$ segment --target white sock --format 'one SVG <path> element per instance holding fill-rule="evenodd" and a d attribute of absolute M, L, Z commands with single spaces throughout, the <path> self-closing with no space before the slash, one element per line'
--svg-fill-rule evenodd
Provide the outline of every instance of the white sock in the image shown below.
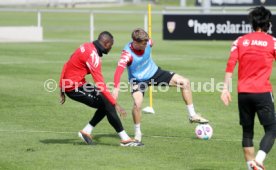
<path fill-rule="evenodd" d="M 263 165 L 263 161 L 265 160 L 266 154 L 264 151 L 260 150 L 257 152 L 256 158 L 255 156 L 255 161 L 260 164 Z"/>
<path fill-rule="evenodd" d="M 139 123 L 134 125 L 134 129 L 135 133 L 141 133 L 141 124 Z"/>
<path fill-rule="evenodd" d="M 128 140 L 130 139 L 130 138 L 126 132 L 125 131 L 125 130 L 122 131 L 117 134 L 120 136 L 121 140 L 125 140 L 123 141 Z"/>
<path fill-rule="evenodd" d="M 192 117 L 196 115 L 195 108 L 194 110 L 194 105 L 192 104 L 188 105 L 187 106 L 188 112 L 190 117 Z"/>
<path fill-rule="evenodd" d="M 250 165 L 252 161 L 253 162 L 254 161 L 253 160 L 245 162 L 247 163 L 247 166 L 248 170 L 253 170 Z"/>
<path fill-rule="evenodd" d="M 83 128 L 83 131 L 89 134 L 91 134 L 94 127 L 89 123 Z"/>

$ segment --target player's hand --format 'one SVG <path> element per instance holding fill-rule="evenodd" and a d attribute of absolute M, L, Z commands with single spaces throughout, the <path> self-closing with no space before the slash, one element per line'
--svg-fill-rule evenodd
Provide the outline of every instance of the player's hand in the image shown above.
<path fill-rule="evenodd" d="M 153 47 L 154 43 L 154 42 L 150 37 L 149 42 L 150 46 Z"/>
<path fill-rule="evenodd" d="M 229 104 L 232 100 L 231 101 L 231 96 L 230 92 L 226 89 L 224 89 L 221 94 L 221 99 L 226 106 L 230 105 Z"/>
<path fill-rule="evenodd" d="M 116 100 L 117 100 L 119 93 L 119 88 L 114 88 L 112 94 L 113 98 Z"/>
<path fill-rule="evenodd" d="M 127 113 L 124 108 L 122 108 L 117 102 L 115 106 L 115 107 L 117 111 L 118 113 L 119 111 L 120 117 L 125 118 L 127 115 Z"/>
<path fill-rule="evenodd" d="M 60 104 L 64 104 L 66 100 L 66 97 L 64 92 L 60 92 Z"/>

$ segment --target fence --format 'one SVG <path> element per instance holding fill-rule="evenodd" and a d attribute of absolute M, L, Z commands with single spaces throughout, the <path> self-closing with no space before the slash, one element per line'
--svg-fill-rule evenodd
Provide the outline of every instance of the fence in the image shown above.
<path fill-rule="evenodd" d="M 143 27 L 147 30 L 147 10 L 141 11 L 130 11 L 106 10 L 64 9 L 43 9 L 39 10 L 35 9 L 3 8 L 0 8 L 0 27 L 13 26 L 32 26 L 43 27 L 43 34 L 44 40 L 54 39 L 59 40 L 72 40 L 82 38 L 90 41 L 95 39 L 94 34 L 97 32 L 105 30 L 109 30 L 118 34 L 122 34 L 126 35 L 126 39 L 130 39 L 129 33 L 136 27 Z M 154 39 L 162 39 L 163 35 L 162 34 L 163 29 L 162 18 L 163 14 L 202 14 L 204 8 L 200 7 L 187 8 L 175 7 L 168 7 L 161 11 L 152 11 L 153 17 L 152 21 L 153 23 L 153 35 Z M 245 14 L 247 13 L 246 9 L 251 7 L 210 7 L 210 13 L 215 14 Z M 66 37 L 65 37 L 58 33 L 62 31 L 66 32 Z M 276 7 L 269 7 L 273 12 L 276 11 Z"/>
<path fill-rule="evenodd" d="M 58 32 L 60 31 L 64 31 L 68 32 L 68 37 L 76 37 L 72 34 L 80 34 L 74 31 L 85 33 L 86 37 L 90 37 L 90 41 L 94 40 L 94 33 L 98 30 L 113 30 L 118 32 L 125 31 L 129 33 L 136 27 L 142 27 L 147 28 L 147 11 L 114 11 L 110 10 L 106 11 L 100 10 L 89 10 L 63 9 L 59 10 L 55 9 L 43 9 L 39 10 L 29 9 L 16 9 L 0 8 L 0 13 L 5 13 L 10 18 L 1 19 L 1 17 L 5 17 L 5 15 L 0 15 L 0 20 L 1 20 L 0 27 L 13 26 L 17 27 L 24 26 L 30 26 L 43 27 L 44 33 L 48 40 L 49 35 L 55 35 L 57 39 L 59 37 Z M 24 23 L 24 20 L 28 21 L 31 17 L 33 21 L 30 25 L 30 22 Z M 18 24 L 18 19 L 20 20 L 20 24 Z M 52 25 L 53 22 L 57 25 Z M 160 26 L 161 22 L 159 18 Z M 132 23 L 132 26 L 129 24 Z"/>
<path fill-rule="evenodd" d="M 113 3 L 118 3 L 116 4 L 122 3 L 125 1 L 123 0 L 7 0 L 0 0 L 0 6 L 48 6 L 46 7 L 55 6 L 73 6 L 84 4 L 96 4 Z"/>

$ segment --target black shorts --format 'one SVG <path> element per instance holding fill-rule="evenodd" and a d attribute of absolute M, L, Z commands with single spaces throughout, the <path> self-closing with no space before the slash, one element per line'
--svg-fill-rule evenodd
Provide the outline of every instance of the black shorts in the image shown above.
<path fill-rule="evenodd" d="M 175 73 L 169 71 L 163 70 L 160 68 L 158 68 L 158 69 L 154 75 L 148 80 L 144 81 L 136 81 L 134 80 L 131 85 L 131 93 L 136 93 L 134 92 L 141 91 L 144 95 L 144 93 L 148 86 L 157 86 L 159 85 L 164 86 L 168 86 L 171 80 Z M 133 88 L 132 87 L 136 85 L 138 85 L 137 87 Z"/>
<path fill-rule="evenodd" d="M 95 86 L 94 86 L 90 84 L 86 84 L 80 87 L 75 90 L 73 90 L 69 92 L 65 92 L 67 96 L 73 100 L 80 102 L 94 108 L 99 108 L 104 106 L 103 99 L 101 93 L 99 93 Z"/>
<path fill-rule="evenodd" d="M 268 92 L 266 93 L 239 93 L 238 96 L 238 104 L 239 110 L 240 124 L 244 126 L 250 125 L 254 124 L 255 114 L 256 113 L 257 113 L 259 120 L 259 121 L 261 125 L 265 125 L 276 124 L 276 117 L 274 107 L 274 101 L 272 93 Z"/>

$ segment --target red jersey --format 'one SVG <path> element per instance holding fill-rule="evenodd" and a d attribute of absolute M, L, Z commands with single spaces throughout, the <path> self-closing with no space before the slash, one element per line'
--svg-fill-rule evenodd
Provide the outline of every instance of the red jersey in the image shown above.
<path fill-rule="evenodd" d="M 114 98 L 113 98 L 106 85 L 104 82 L 104 80 L 101 69 L 102 64 L 101 57 L 99 57 L 97 50 L 93 43 L 86 43 L 82 45 L 72 54 L 72 55 L 68 61 L 65 64 L 62 71 L 60 79 L 60 87 L 63 91 L 68 92 L 73 90 L 79 87 L 84 85 L 86 82 L 85 77 L 87 74 L 91 74 L 96 86 L 105 97 L 114 105 L 116 102 Z"/>
<path fill-rule="evenodd" d="M 237 62 L 239 63 L 238 70 L 238 92 L 260 93 L 267 92 L 272 92 L 272 86 L 269 79 L 272 71 L 273 63 L 276 58 L 276 39 L 270 35 L 266 33 L 262 32 L 253 32 L 240 37 L 235 41 L 234 41 L 232 46 L 230 56 L 228 60 L 226 71 L 232 73 L 234 69 Z"/>

